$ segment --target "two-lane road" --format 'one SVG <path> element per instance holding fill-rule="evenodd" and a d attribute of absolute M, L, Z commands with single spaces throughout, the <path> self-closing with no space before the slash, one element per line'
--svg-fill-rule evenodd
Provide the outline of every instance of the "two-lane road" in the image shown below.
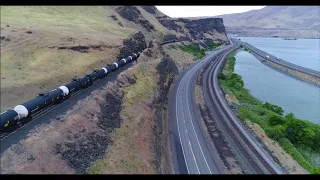
<path fill-rule="evenodd" d="M 232 114 L 230 109 L 223 103 L 223 97 L 216 78 L 223 61 L 229 52 L 239 46 L 239 41 L 234 44 L 230 41 L 232 45 L 217 50 L 209 55 L 205 58 L 199 61 L 180 74 L 179 78 L 175 80 L 171 89 L 169 104 L 169 116 L 171 121 L 169 122 L 171 155 L 172 156 L 174 172 L 180 174 L 225 174 L 226 170 L 203 123 L 194 99 L 194 88 L 197 76 L 202 69 L 204 69 L 203 82 L 203 91 L 206 104 L 217 126 L 215 127 L 222 131 L 231 148 L 241 163 L 245 173 L 261 174 L 282 174 L 281 168 L 275 164 L 270 156 L 264 151 L 262 146 L 258 145 L 255 139 L 249 135 L 239 123 L 239 120 Z"/>
<path fill-rule="evenodd" d="M 223 48 L 216 51 L 192 66 L 185 72 L 181 76 L 178 83 L 176 83 L 176 87 L 172 90 L 175 95 L 170 97 L 176 97 L 171 99 L 171 108 L 172 112 L 171 115 L 173 126 L 172 131 L 175 138 L 171 138 L 177 143 L 172 142 L 180 152 L 175 155 L 182 156 L 177 160 L 180 167 L 176 167 L 180 173 L 185 174 L 224 174 L 225 170 L 223 164 L 213 146 L 209 135 L 203 132 L 199 116 L 197 111 L 197 107 L 192 103 L 194 96 L 194 87 L 197 75 L 202 68 L 210 63 L 209 61 L 220 52 L 225 50 L 227 48 Z M 185 166 L 185 168 L 181 168 L 181 166 Z"/>

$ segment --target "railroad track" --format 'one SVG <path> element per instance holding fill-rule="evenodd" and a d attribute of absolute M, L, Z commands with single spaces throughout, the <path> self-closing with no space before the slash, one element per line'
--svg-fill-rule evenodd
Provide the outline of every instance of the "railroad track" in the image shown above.
<path fill-rule="evenodd" d="M 92 85 L 84 89 L 79 90 L 69 96 L 68 98 L 57 104 L 52 104 L 47 107 L 44 109 L 32 115 L 32 117 L 28 119 L 25 119 L 18 124 L 12 127 L 5 132 L 1 132 L 0 135 L 0 141 L 19 130 L 27 125 L 31 122 L 40 118 L 44 116 L 48 113 L 62 105 L 62 104 L 71 100 L 76 97 L 80 94 L 85 91 L 90 87 L 96 84 L 101 81 L 106 79 L 108 76 L 103 77 L 105 78 L 99 79 L 98 79 L 92 83 Z"/>
<path fill-rule="evenodd" d="M 211 64 L 209 68 L 206 68 L 208 72 L 204 73 L 203 84 L 205 84 L 206 91 L 209 92 L 208 99 L 209 103 L 213 106 L 215 116 L 213 116 L 213 120 L 224 129 L 226 133 L 230 136 L 236 145 L 239 152 L 242 156 L 242 160 L 246 161 L 246 165 L 250 165 L 247 168 L 248 171 L 254 171 L 251 173 L 264 174 L 262 173 L 272 174 L 276 174 L 280 172 L 275 171 L 273 167 L 272 168 L 269 161 L 268 163 L 261 153 L 257 151 L 256 147 L 252 144 L 235 123 L 238 120 L 233 117 L 232 118 L 224 107 L 218 94 L 221 90 L 221 89 L 216 81 L 217 81 L 216 71 L 219 71 L 218 66 L 221 60 L 225 59 L 226 55 L 230 53 L 230 52 L 238 47 L 233 48 L 220 53 L 216 57 Z"/>
<path fill-rule="evenodd" d="M 2 132 L 0 135 L 0 141 L 10 135 L 14 133 L 20 129 L 24 127 L 31 122 L 46 115 L 48 113 L 60 106 L 64 103 L 74 98 L 78 95 L 82 93 L 82 92 L 86 90 L 87 89 L 82 89 L 70 95 L 69 98 L 65 99 L 65 100 L 58 104 L 52 104 L 50 105 L 44 109 L 34 114 L 31 118 L 27 119 L 26 119 L 22 121 L 18 124 L 10 129 L 9 130 L 8 132 Z M 98 79 L 97 81 L 93 82 L 93 84 L 92 85 L 96 83 L 103 79 Z"/>

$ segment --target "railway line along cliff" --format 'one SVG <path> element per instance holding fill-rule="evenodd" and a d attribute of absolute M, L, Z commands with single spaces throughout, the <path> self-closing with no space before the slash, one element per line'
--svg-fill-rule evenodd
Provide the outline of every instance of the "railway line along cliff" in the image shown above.
<path fill-rule="evenodd" d="M 21 139 L 5 150 L 1 155 L 1 173 L 54 173 L 58 174 L 76 173 L 80 174 L 87 173 L 97 174 L 106 173 L 140 173 L 144 174 L 157 173 L 172 173 L 167 134 L 167 93 L 175 76 L 184 68 L 192 64 L 197 57 L 194 53 L 183 51 L 183 47 L 195 45 L 200 49 L 204 49 L 205 44 L 219 43 L 223 45 L 229 44 L 222 19 L 218 18 L 209 18 L 201 20 L 179 19 L 172 19 L 162 13 L 153 6 L 123 6 L 57 7 L 53 6 L 43 7 L 34 6 L 26 7 L 1 7 L 1 34 L 10 41 L 1 40 L 1 111 L 12 109 L 15 105 L 23 103 L 35 97 L 38 93 L 47 92 L 63 84 L 70 82 L 73 77 L 80 77 L 95 69 L 103 67 L 138 51 L 142 52 L 138 60 L 127 65 L 128 68 L 115 77 L 111 74 L 101 81 L 109 82 L 102 88 L 94 90 L 91 94 L 76 103 L 65 112 L 56 112 L 57 117 L 25 133 L 26 139 Z M 180 41 L 171 44 L 161 45 L 162 41 L 169 41 L 173 39 Z M 30 35 L 25 31 L 33 31 Z"/>

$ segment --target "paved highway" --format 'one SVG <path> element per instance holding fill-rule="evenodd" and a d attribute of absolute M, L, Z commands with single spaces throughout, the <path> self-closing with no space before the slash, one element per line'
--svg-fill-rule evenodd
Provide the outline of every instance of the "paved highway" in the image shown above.
<path fill-rule="evenodd" d="M 223 98 L 216 79 L 217 72 L 221 66 L 221 60 L 225 58 L 225 55 L 233 49 L 239 46 L 239 44 L 233 45 L 217 50 L 202 60 L 198 62 L 183 72 L 173 85 L 170 96 L 169 109 L 169 115 L 171 119 L 171 126 L 169 123 L 170 135 L 170 143 L 172 152 L 174 172 L 182 174 L 224 174 L 226 171 L 212 142 L 211 138 L 203 128 L 201 124 L 201 119 L 194 101 L 194 88 L 196 77 L 202 68 L 209 66 L 205 71 L 206 76 L 203 80 L 206 87 L 203 87 L 205 101 L 212 115 L 217 122 L 219 130 L 223 131 L 236 154 L 239 161 L 241 161 L 247 173 L 251 173 L 258 174 L 263 173 L 282 174 L 281 168 L 274 163 L 271 157 L 267 154 L 262 149 L 244 129 L 240 124 L 238 119 L 234 115 L 230 115 L 230 110 L 225 104 L 221 103 Z"/>
<path fill-rule="evenodd" d="M 245 42 L 241 41 L 240 42 L 241 44 L 251 50 L 258 55 L 266 59 L 267 54 L 269 56 L 268 60 L 277 64 L 279 64 L 288 68 L 296 70 L 313 76 L 320 78 L 320 72 L 318 71 L 303 67 L 297 65 L 281 59 L 277 59 L 277 57 L 272 55 L 257 48 Z M 235 39 L 234 39 L 234 40 L 238 41 Z"/>
<path fill-rule="evenodd" d="M 212 143 L 209 135 L 203 132 L 201 122 L 200 120 L 197 107 L 194 102 L 194 89 L 196 78 L 198 73 L 204 66 L 208 65 L 214 56 L 220 52 L 224 51 L 227 48 L 223 48 L 214 52 L 205 58 L 199 61 L 184 72 L 180 76 L 177 83 L 174 83 L 174 86 L 172 90 L 171 98 L 169 104 L 171 112 L 172 127 L 171 142 L 171 147 L 174 146 L 177 152 L 173 152 L 176 158 L 174 158 L 175 172 L 182 174 L 224 174 L 225 170 L 223 164 Z"/>

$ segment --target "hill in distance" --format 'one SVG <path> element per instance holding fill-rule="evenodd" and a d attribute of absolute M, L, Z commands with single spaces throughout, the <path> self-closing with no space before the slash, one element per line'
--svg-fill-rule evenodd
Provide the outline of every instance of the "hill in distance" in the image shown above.
<path fill-rule="evenodd" d="M 214 17 L 218 17 L 223 18 L 226 29 L 228 33 L 232 34 L 236 34 L 240 36 L 261 36 L 270 37 L 274 36 L 283 37 L 311 38 L 320 38 L 320 6 L 268 6 L 258 10 L 252 10 L 247 12 L 241 13 L 229 14 L 216 16 Z"/>

